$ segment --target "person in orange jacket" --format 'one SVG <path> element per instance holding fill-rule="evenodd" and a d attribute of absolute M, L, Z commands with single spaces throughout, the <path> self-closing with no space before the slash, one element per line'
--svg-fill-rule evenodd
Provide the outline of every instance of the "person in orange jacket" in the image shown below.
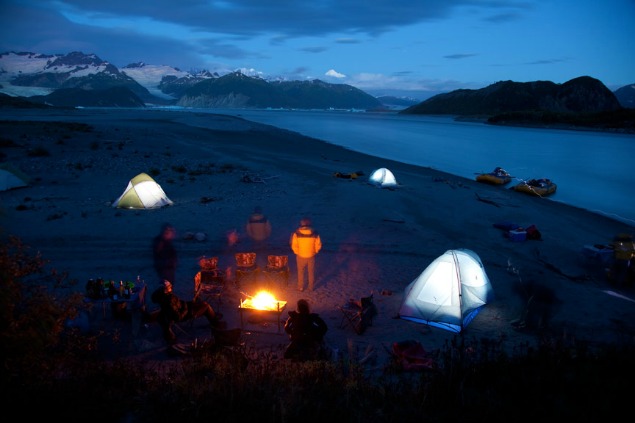
<path fill-rule="evenodd" d="M 315 279 L 314 275 L 315 271 L 315 257 L 322 248 L 322 244 L 320 236 L 311 226 L 311 220 L 307 218 L 303 218 L 298 229 L 292 235 L 290 241 L 291 248 L 296 257 L 298 277 L 298 291 L 304 291 L 305 272 L 308 280 L 308 290 L 313 292 Z"/>

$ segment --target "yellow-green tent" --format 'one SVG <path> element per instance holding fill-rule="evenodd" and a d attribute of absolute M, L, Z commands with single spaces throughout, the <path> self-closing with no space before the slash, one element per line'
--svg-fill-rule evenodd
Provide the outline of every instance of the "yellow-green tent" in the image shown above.
<path fill-rule="evenodd" d="M 131 179 L 122 195 L 113 203 L 113 207 L 117 208 L 140 209 L 152 209 L 172 205 L 173 203 L 167 196 L 159 184 L 154 181 L 154 179 L 145 173 L 140 174 Z"/>

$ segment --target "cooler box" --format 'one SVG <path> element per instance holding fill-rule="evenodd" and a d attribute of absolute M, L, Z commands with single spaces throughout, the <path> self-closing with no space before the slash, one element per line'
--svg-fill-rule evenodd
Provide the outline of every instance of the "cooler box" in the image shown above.
<path fill-rule="evenodd" d="M 521 242 L 526 240 L 526 236 L 527 234 L 525 230 L 521 228 L 517 228 L 519 229 L 513 229 L 508 232 L 508 236 L 511 241 L 517 242 Z"/>
<path fill-rule="evenodd" d="M 614 249 L 607 246 L 601 245 L 584 245 L 582 252 L 583 257 L 589 261 L 599 263 L 603 265 L 607 265 L 611 263 L 613 259 Z"/>

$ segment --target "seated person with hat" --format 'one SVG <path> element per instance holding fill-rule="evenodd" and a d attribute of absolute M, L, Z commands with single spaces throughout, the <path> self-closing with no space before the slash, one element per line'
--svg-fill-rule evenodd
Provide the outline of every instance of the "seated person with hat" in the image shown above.
<path fill-rule="evenodd" d="M 285 332 L 289 335 L 290 343 L 287 347 L 284 353 L 284 359 L 293 359 L 301 361 L 310 360 L 323 359 L 327 358 L 326 350 L 324 345 L 323 338 L 329 328 L 321 317 L 315 313 L 311 313 L 308 301 L 304 299 L 300 299 L 297 303 L 297 311 L 288 311 L 289 316 L 284 327 Z"/>

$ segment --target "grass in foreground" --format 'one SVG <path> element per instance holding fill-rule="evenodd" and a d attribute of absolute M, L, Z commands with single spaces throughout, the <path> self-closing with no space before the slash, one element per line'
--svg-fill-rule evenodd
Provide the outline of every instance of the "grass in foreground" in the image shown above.
<path fill-rule="evenodd" d="M 395 363 L 387 363 L 379 375 L 368 375 L 363 365 L 352 360 L 294 363 L 266 353 L 253 354 L 242 347 L 201 347 L 190 357 L 163 365 L 153 365 L 125 359 L 107 360 L 101 355 L 95 335 L 83 335 L 65 324 L 84 308 L 80 295 L 62 296 L 57 293 L 72 283 L 65 274 L 44 272 L 45 262 L 39 255 L 31 256 L 18 239 L 10 237 L 0 248 L 0 274 L 2 278 L 0 310 L 3 314 L 0 332 L 1 382 L 4 404 L 27 418 L 42 414 L 70 421 L 112 422 L 201 421 L 323 422 L 328 420 L 371 422 L 437 422 L 466 418 L 491 421 L 565 418 L 586 421 L 605 419 L 629 411 L 631 391 L 630 375 L 635 374 L 632 344 L 591 349 L 588 345 L 545 338 L 536 346 L 523 345 L 515 357 L 504 353 L 497 342 L 488 339 L 470 341 L 458 335 L 437 353 L 438 369 L 419 372 L 405 372 Z"/>

